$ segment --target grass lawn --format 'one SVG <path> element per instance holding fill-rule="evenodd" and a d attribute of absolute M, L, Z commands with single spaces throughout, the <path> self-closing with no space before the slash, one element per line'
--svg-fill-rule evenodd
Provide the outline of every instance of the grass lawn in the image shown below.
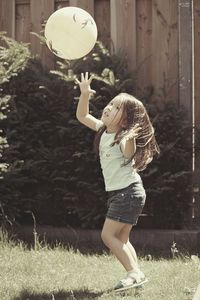
<path fill-rule="evenodd" d="M 60 246 L 53 248 L 46 246 L 42 247 L 38 250 L 31 249 L 27 249 L 24 245 L 10 241 L 4 236 L 0 234 L 0 300 L 37 300 L 41 299 L 50 300 L 63 300 L 68 299 L 72 300 L 105 299 L 116 300 L 120 299 L 157 300 L 187 300 L 192 299 L 196 288 L 200 282 L 200 261 L 196 256 L 192 259 L 189 257 L 170 259 L 148 260 L 144 258 L 140 257 L 140 264 L 142 268 L 149 280 L 143 289 L 134 289 L 121 293 L 115 293 L 109 290 L 126 274 L 123 269 L 114 256 L 106 254 L 100 255 L 85 255 L 73 250 L 68 250 Z"/>

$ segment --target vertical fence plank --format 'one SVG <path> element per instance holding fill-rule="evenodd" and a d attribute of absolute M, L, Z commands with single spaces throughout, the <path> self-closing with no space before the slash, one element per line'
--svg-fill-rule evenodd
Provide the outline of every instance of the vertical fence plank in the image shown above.
<path fill-rule="evenodd" d="M 69 6 L 69 0 L 55 0 L 55 10 L 68 6 Z"/>
<path fill-rule="evenodd" d="M 70 0 L 69 3 L 70 7 L 71 6 L 79 7 L 85 10 L 89 13 L 94 17 L 94 0 Z"/>
<path fill-rule="evenodd" d="M 69 0 L 55 0 L 55 10 L 65 7 L 69 6 Z"/>
<path fill-rule="evenodd" d="M 16 29 L 15 38 L 17 41 L 30 42 L 30 29 L 31 31 L 30 24 L 30 3 L 26 2 L 22 3 L 16 2 Z"/>
<path fill-rule="evenodd" d="M 179 0 L 179 101 L 181 105 L 184 105 L 188 112 L 188 116 L 191 122 L 192 120 L 192 4 L 190 0 Z"/>
<path fill-rule="evenodd" d="M 110 0 L 111 10 L 111 37 L 116 53 L 120 50 L 123 51 L 127 58 L 130 70 L 136 70 L 136 9 L 135 0 Z"/>
<path fill-rule="evenodd" d="M 11 0 L 7 1 L 4 0 L 0 0 L 0 31 L 5 31 L 7 32 L 7 36 L 14 38 L 15 38 L 15 0 Z"/>
<path fill-rule="evenodd" d="M 171 101 L 175 102 L 178 101 L 178 82 L 179 78 L 178 71 L 178 1 L 176 0 L 169 0 L 167 9 L 166 14 L 168 25 L 169 26 L 167 38 L 167 54 L 166 52 L 167 60 L 167 66 L 166 87 L 167 93 L 166 97 L 166 101 Z M 162 39 L 162 34 L 161 37 Z"/>
<path fill-rule="evenodd" d="M 193 101 L 192 96 L 193 98 L 192 85 L 192 27 L 192 2 L 189 0 L 178 0 L 179 29 L 179 104 L 184 106 L 187 110 L 188 115 L 188 119 L 192 126 L 192 119 Z M 193 215 L 193 198 L 191 194 L 191 199 L 188 199 L 188 201 L 191 205 L 188 214 L 188 221 L 191 222 Z M 193 167 L 192 164 L 192 154 L 191 157 L 191 172 Z M 191 131 L 191 145 L 192 143 L 192 129 Z M 191 177 L 191 182 L 193 180 Z"/>
<path fill-rule="evenodd" d="M 177 0 L 161 1 L 163 0 L 152 0 L 152 18 L 153 22 L 152 27 L 152 82 L 154 89 L 154 96 L 155 100 L 161 101 L 177 100 L 178 96 L 178 91 L 177 87 L 178 81 L 178 55 L 177 57 L 178 49 L 178 41 L 177 29 L 178 25 L 177 12 Z"/>
<path fill-rule="evenodd" d="M 195 141 L 195 154 L 194 177 L 193 182 L 194 188 L 195 204 L 195 208 L 194 215 L 195 219 L 198 219 L 198 223 L 200 224 L 200 148 L 199 150 L 200 145 L 197 143 L 200 143 L 200 58 L 199 54 L 200 46 L 200 4 L 199 0 L 195 0 L 193 1 L 194 5 L 194 60 L 194 90 L 195 88 L 194 95 L 195 96 L 194 103 L 194 109 Z M 199 140 L 197 137 L 199 133 Z"/>
<path fill-rule="evenodd" d="M 137 26 L 137 79 L 136 96 L 140 98 L 149 93 L 149 89 L 150 89 L 152 84 L 151 79 L 152 57 L 152 0 L 137 0 L 136 4 Z"/>
<path fill-rule="evenodd" d="M 54 11 L 54 0 L 36 0 L 38 1 L 31 0 L 30 5 L 31 30 L 33 32 L 40 34 L 41 31 L 44 30 L 44 23 L 48 18 Z M 42 63 L 50 68 L 54 67 L 54 57 L 52 53 L 48 50 L 46 45 L 41 45 L 40 40 L 35 36 L 31 34 L 30 38 L 31 44 L 32 52 L 39 55 L 42 61 Z"/>
<path fill-rule="evenodd" d="M 111 49 L 112 47 L 111 42 L 110 23 L 110 0 L 102 0 L 100 1 L 95 1 L 94 12 L 94 18 L 97 25 L 98 33 L 98 40 L 102 42 L 105 46 L 106 48 Z"/>

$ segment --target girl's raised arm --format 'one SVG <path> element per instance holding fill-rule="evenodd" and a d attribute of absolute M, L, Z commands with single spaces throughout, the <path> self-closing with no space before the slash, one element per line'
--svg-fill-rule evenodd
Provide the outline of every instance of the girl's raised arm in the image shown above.
<path fill-rule="evenodd" d="M 88 78 L 88 72 L 86 72 L 85 75 L 85 77 L 83 73 L 81 73 L 81 80 L 80 82 L 77 78 L 76 81 L 79 85 L 81 93 L 78 104 L 76 114 L 77 119 L 83 124 L 93 130 L 97 131 L 100 126 L 100 122 L 103 124 L 102 122 L 94 117 L 90 114 L 89 113 L 89 103 L 90 95 L 96 93 L 95 91 L 91 89 L 90 85 L 93 77 Z"/>

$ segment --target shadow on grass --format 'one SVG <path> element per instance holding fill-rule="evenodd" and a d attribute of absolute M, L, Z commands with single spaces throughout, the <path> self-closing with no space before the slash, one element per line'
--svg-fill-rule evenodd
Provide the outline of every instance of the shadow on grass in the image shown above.
<path fill-rule="evenodd" d="M 87 289 L 74 290 L 68 291 L 63 290 L 54 292 L 44 293 L 39 293 L 32 291 L 26 290 L 21 291 L 20 295 L 13 298 L 10 300 L 80 300 L 95 299 L 103 294 L 105 292 L 91 291 Z"/>

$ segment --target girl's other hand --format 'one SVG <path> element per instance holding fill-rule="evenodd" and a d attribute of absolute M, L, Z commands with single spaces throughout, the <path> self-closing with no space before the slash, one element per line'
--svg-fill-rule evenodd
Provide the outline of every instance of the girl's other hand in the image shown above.
<path fill-rule="evenodd" d="M 75 79 L 75 82 L 79 85 L 81 93 L 81 94 L 86 95 L 95 94 L 96 92 L 95 90 L 91 89 L 90 85 L 93 78 L 93 75 L 91 75 L 88 79 L 88 72 L 86 72 L 85 75 L 82 73 L 81 74 L 81 81 L 80 81 L 77 79 Z"/>
<path fill-rule="evenodd" d="M 124 137 L 127 141 L 128 140 L 133 139 L 138 137 L 139 133 L 140 130 L 142 129 L 139 124 L 135 124 L 128 132 Z"/>

